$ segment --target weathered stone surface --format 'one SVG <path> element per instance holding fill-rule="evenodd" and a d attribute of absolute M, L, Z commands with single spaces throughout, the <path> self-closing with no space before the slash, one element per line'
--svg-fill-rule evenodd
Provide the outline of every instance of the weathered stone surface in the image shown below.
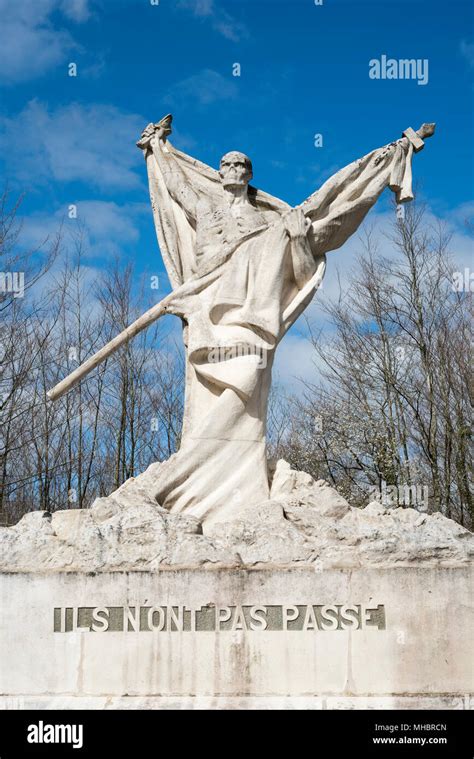
<path fill-rule="evenodd" d="M 44 512 L 30 512 L 16 526 L 0 529 L 0 569 L 25 571 L 48 570 L 112 570 L 155 569 L 161 566 L 237 566 L 311 564 L 326 568 L 420 563 L 449 564 L 467 563 L 474 558 L 474 536 L 461 526 L 439 514 L 427 515 L 410 508 L 386 508 L 375 501 L 362 509 L 350 507 L 343 497 L 322 480 L 315 481 L 306 473 L 293 471 L 285 461 L 279 461 L 274 471 L 270 499 L 239 511 L 239 515 L 226 522 L 202 524 L 192 515 L 171 513 L 155 503 L 147 487 L 147 478 L 154 481 L 159 474 L 159 465 L 155 464 L 141 476 L 128 481 L 111 496 L 97 499 L 90 510 L 59 510 L 52 515 Z"/>
<path fill-rule="evenodd" d="M 426 696 L 422 695 L 373 697 L 369 696 L 331 696 L 327 697 L 311 696 L 252 696 L 248 697 L 218 696 L 74 696 L 69 695 L 51 696 L 0 696 L 0 710 L 7 710 L 106 710 L 207 710 L 295 710 L 419 710 L 474 710 L 474 700 L 470 694 L 464 696 L 454 695 Z"/>
<path fill-rule="evenodd" d="M 473 691 L 472 644 L 472 566 L 442 567 L 380 567 L 315 571 L 315 567 L 205 568 L 128 572 L 76 572 L 0 573 L 1 614 L 0 619 L 0 692 L 12 706 L 40 708 L 73 706 L 77 697 L 77 708 L 103 708 L 103 697 L 120 707 L 166 705 L 165 697 L 186 708 L 200 707 L 195 698 L 217 698 L 211 708 L 239 708 L 238 699 L 260 699 L 246 704 L 265 708 L 278 696 L 282 708 L 298 706 L 300 698 L 317 699 L 322 708 L 377 708 L 385 701 L 387 707 L 468 708 Z M 171 607 L 201 610 L 213 620 L 210 625 L 168 625 Z M 299 627 L 284 625 L 283 609 L 299 612 Z M 263 610 L 266 625 L 251 625 L 251 608 Z M 140 608 L 140 629 L 130 627 L 128 613 Z M 108 625 L 93 624 L 93 611 L 103 615 L 106 609 Z M 307 611 L 316 604 L 318 622 L 313 625 Z M 161 610 L 150 630 L 150 611 Z M 361 610 L 349 619 L 346 609 Z M 374 620 L 373 611 L 384 610 Z"/>
<path fill-rule="evenodd" d="M 173 513 L 186 513 L 208 526 L 240 520 L 247 506 L 256 506 L 271 499 L 282 499 L 296 488 L 302 504 L 318 507 L 319 517 L 341 518 L 349 506 L 338 500 L 324 482 L 316 487 L 309 476 L 281 467 L 277 470 L 273 495 L 269 491 L 265 437 L 267 408 L 275 353 L 282 338 L 307 307 L 320 286 L 326 270 L 326 253 L 339 249 L 363 221 L 367 213 L 387 186 L 397 194 L 397 202 L 412 199 L 412 154 L 422 147 L 424 138 L 434 133 L 434 124 L 424 124 L 418 132 L 410 128 L 399 138 L 341 169 L 306 200 L 295 207 L 248 184 L 253 178 L 252 161 L 241 152 L 231 151 L 222 156 L 218 171 L 174 148 L 168 139 L 172 132 L 172 113 L 146 126 L 137 144 L 146 162 L 153 215 L 162 258 L 173 291 L 84 362 L 47 394 L 51 400 L 57 399 L 127 341 L 165 314 L 173 314 L 184 321 L 186 375 L 183 423 L 179 450 L 161 465 L 152 465 L 142 477 L 127 483 L 98 509 L 106 522 L 129 491 L 135 493 L 135 503 L 140 504 L 151 498 Z M 291 544 L 296 543 L 294 557 L 306 556 L 306 549 L 287 525 L 281 524 L 278 542 L 290 542 L 274 559 L 282 562 L 292 553 Z M 251 557 L 262 555 L 257 537 Z M 300 528 L 301 511 L 293 526 Z"/>

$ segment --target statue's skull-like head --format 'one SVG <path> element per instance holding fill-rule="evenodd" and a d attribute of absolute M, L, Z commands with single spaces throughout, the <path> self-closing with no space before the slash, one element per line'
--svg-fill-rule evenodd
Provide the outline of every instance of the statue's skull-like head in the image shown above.
<path fill-rule="evenodd" d="M 253 177 L 252 164 L 249 158 L 244 154 L 237 151 L 231 151 L 223 156 L 220 161 L 219 173 L 223 186 L 227 188 L 232 187 L 239 187 L 246 186 Z"/>

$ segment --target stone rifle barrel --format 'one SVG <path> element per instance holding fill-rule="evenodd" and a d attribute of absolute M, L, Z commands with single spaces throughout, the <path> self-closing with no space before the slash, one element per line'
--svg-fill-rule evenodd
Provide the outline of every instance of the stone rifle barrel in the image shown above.
<path fill-rule="evenodd" d="M 171 298 L 168 296 L 152 307 L 124 330 L 120 333 L 63 380 L 53 388 L 47 392 L 47 396 L 51 401 L 55 401 L 66 393 L 84 377 L 119 348 L 136 335 L 145 329 L 167 311 L 167 303 Z"/>

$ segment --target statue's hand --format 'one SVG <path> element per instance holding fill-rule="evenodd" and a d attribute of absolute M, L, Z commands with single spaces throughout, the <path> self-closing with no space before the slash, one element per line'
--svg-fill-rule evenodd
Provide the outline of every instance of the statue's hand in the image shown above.
<path fill-rule="evenodd" d="M 155 133 L 155 126 L 153 123 L 149 123 L 142 132 L 141 139 L 146 140 L 148 140 L 152 138 Z"/>
<path fill-rule="evenodd" d="M 141 150 L 146 149 L 149 145 L 151 140 L 155 134 L 155 126 L 153 123 L 149 123 L 143 131 L 139 140 L 136 144 Z"/>
<path fill-rule="evenodd" d="M 143 148 L 141 149 L 148 147 L 152 139 L 155 137 L 162 140 L 162 141 L 166 141 L 166 137 L 171 131 L 171 129 L 165 125 L 159 124 L 149 123 L 142 132 L 140 140 L 137 143 L 138 147 Z"/>
<path fill-rule="evenodd" d="M 281 218 L 291 240 L 295 240 L 296 241 L 305 239 L 311 226 L 311 221 L 304 214 L 301 208 L 293 208 Z"/>

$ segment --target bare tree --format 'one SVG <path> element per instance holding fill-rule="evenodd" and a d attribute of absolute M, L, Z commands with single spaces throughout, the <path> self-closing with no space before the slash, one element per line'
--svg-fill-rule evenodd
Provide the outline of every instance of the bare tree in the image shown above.
<path fill-rule="evenodd" d="M 88 507 L 96 496 L 106 494 L 154 461 L 169 457 L 179 443 L 183 397 L 182 357 L 161 325 L 140 336 L 54 405 L 47 398 L 46 391 L 94 352 L 97 348 L 149 306 L 146 290 L 134 274 L 131 266 L 123 268 L 118 260 L 99 277 L 84 264 L 84 230 L 78 227 L 77 233 L 61 246 L 61 265 L 49 270 L 54 256 L 59 251 L 59 238 L 55 240 L 47 262 L 38 262 L 36 251 L 22 261 L 30 265 L 28 277 L 37 283 L 36 289 L 30 289 L 28 298 L 16 299 L 10 291 L 5 293 L 0 305 L 5 306 L 1 327 L 2 358 L 0 376 L 1 407 L 0 492 L 3 523 L 12 523 L 31 509 L 53 510 Z M 16 251 L 21 239 L 8 216 L 3 226 L 3 260 L 7 266 L 20 260 Z"/>
<path fill-rule="evenodd" d="M 34 322 L 42 318 L 49 306 L 48 299 L 41 290 L 41 285 L 60 251 L 61 231 L 51 240 L 45 240 L 36 250 L 24 249 L 20 242 L 21 228 L 18 218 L 22 198 L 12 199 L 10 191 L 5 187 L 0 197 L 0 423 L 0 522 L 7 523 L 12 517 L 6 507 L 15 495 L 17 482 L 12 481 L 13 473 L 18 474 L 18 441 L 28 430 L 28 414 L 35 402 L 30 383 L 35 364 L 38 360 L 38 352 L 34 334 Z"/>
<path fill-rule="evenodd" d="M 369 230 L 362 241 L 363 249 L 354 279 L 335 302 L 326 303 L 325 309 L 332 327 L 332 338 L 328 342 L 312 329 L 310 340 L 323 368 L 321 382 L 304 384 L 301 393 L 290 400 L 289 423 L 279 451 L 294 464 L 333 481 L 354 503 L 366 503 L 369 490 L 383 485 L 428 487 L 430 511 L 439 510 L 465 524 L 473 524 L 473 500 L 467 474 L 473 469 L 469 444 L 471 409 L 469 356 L 470 350 L 470 293 L 457 291 L 453 286 L 454 267 L 449 249 L 450 238 L 442 224 L 432 227 L 426 223 L 424 209 L 418 205 L 407 209 L 405 219 L 395 222 L 389 237 L 393 253 L 389 256 L 382 255 L 373 232 Z"/>

